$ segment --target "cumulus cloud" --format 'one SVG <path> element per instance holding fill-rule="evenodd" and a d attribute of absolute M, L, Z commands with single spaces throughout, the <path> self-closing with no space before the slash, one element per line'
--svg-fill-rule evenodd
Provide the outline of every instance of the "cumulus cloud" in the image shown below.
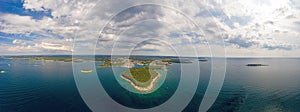
<path fill-rule="evenodd" d="M 138 44 L 134 47 L 134 50 L 139 51 L 159 51 L 163 45 L 164 44 L 156 40 L 150 39 L 151 40 L 144 41 Z"/>
<path fill-rule="evenodd" d="M 56 44 L 52 43 L 43 42 L 39 45 L 37 46 L 41 46 L 39 47 L 46 49 L 55 50 L 70 51 L 71 49 L 70 50 L 69 46 L 65 46 L 60 44 Z"/>
<path fill-rule="evenodd" d="M 231 38 L 227 39 L 227 43 L 228 41 L 229 45 L 233 45 L 238 47 L 239 48 L 248 48 L 254 45 L 257 45 L 259 43 L 253 42 L 253 41 L 242 38 L 240 37 L 242 36 L 237 36 L 239 37 Z"/>
<path fill-rule="evenodd" d="M 20 41 L 22 40 L 17 39 L 13 40 L 12 44 L 13 43 L 14 44 L 22 44 L 24 42 Z"/>
<path fill-rule="evenodd" d="M 299 3 L 294 0 L 284 0 L 276 2 L 269 0 L 219 0 L 187 1 L 183 0 L 169 1 L 163 0 L 147 1 L 148 5 L 135 6 L 144 3 L 138 0 L 125 0 L 119 1 L 115 0 L 109 1 L 87 0 L 68 0 L 56 1 L 48 0 L 44 1 L 38 0 L 24 0 L 23 8 L 28 10 L 37 11 L 48 11 L 52 16 L 45 16 L 38 20 L 27 14 L 27 16 L 0 12 L 0 32 L 8 34 L 15 34 L 24 35 L 24 38 L 11 39 L 10 51 L 16 51 L 19 49 L 24 51 L 45 52 L 52 52 L 71 53 L 74 39 L 77 41 L 76 47 L 84 51 L 93 48 L 94 43 L 98 42 L 99 53 L 103 54 L 109 52 L 112 48 L 121 50 L 135 48 L 141 50 L 158 52 L 163 50 L 157 43 L 150 41 L 138 43 L 146 39 L 160 39 L 168 42 L 173 46 L 184 48 L 188 51 L 193 45 L 198 49 L 207 49 L 207 45 L 222 47 L 221 37 L 224 37 L 225 44 L 228 49 L 241 49 L 236 51 L 241 52 L 244 50 L 255 49 L 262 52 L 275 50 L 292 51 L 299 48 L 299 31 L 300 27 L 299 23 L 300 13 Z M 288 41 L 292 38 L 292 42 Z M 113 45 L 117 42 L 118 45 Z"/>

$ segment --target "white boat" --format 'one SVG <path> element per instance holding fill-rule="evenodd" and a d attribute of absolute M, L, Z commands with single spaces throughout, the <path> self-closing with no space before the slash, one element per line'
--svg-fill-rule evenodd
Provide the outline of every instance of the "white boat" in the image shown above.
<path fill-rule="evenodd" d="M 6 72 L 3 70 L 1 70 L 0 73 L 3 74 Z"/>

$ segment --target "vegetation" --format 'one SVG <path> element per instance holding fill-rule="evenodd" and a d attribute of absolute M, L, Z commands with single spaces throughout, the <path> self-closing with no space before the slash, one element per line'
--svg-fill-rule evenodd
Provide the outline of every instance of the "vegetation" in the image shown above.
<path fill-rule="evenodd" d="M 186 59 L 180 58 L 182 59 L 176 58 L 173 58 L 169 59 L 161 60 L 164 62 L 177 63 L 192 63 L 192 61 L 188 59 Z"/>
<path fill-rule="evenodd" d="M 151 75 L 149 71 L 149 68 L 148 67 L 146 68 L 132 68 L 131 67 L 130 72 L 134 79 L 140 82 L 147 82 L 149 79 L 150 81 Z"/>
<path fill-rule="evenodd" d="M 2 58 L 8 58 L 12 60 L 25 60 L 32 61 L 30 60 L 46 61 L 44 60 L 53 61 L 73 62 L 92 61 L 100 61 L 105 62 L 99 66 L 101 67 L 120 66 L 129 66 L 129 67 L 133 64 L 148 66 L 152 63 L 154 63 L 157 65 L 165 65 L 169 66 L 173 64 L 171 63 L 191 63 L 192 61 L 188 59 L 182 59 L 180 60 L 176 58 L 172 57 L 164 57 L 138 56 L 132 56 L 128 58 L 126 57 L 122 57 L 122 56 L 111 58 L 113 57 L 107 56 L 83 56 L 79 58 L 72 58 L 72 56 L 68 55 L 57 56 L 37 55 L 30 55 L 26 56 L 6 56 Z M 161 62 L 156 62 L 159 61 Z"/>
<path fill-rule="evenodd" d="M 152 81 L 160 74 L 157 71 L 148 67 L 144 67 L 146 68 L 131 68 L 128 70 L 123 72 L 121 76 L 122 77 L 126 78 L 126 79 L 130 80 L 130 82 L 134 83 L 135 86 L 140 87 L 149 87 L 150 84 L 154 82 Z"/>
<path fill-rule="evenodd" d="M 124 62 L 119 62 L 113 63 L 109 60 L 105 60 L 107 61 L 103 61 L 105 62 L 99 66 L 101 67 L 105 67 L 116 66 L 120 66 L 124 65 Z"/>
<path fill-rule="evenodd" d="M 35 57 L 35 60 L 47 60 L 58 61 L 71 62 L 72 60 L 72 58 L 66 57 Z"/>
<path fill-rule="evenodd" d="M 99 66 L 102 67 L 107 67 L 112 66 L 112 65 L 111 61 L 104 61 L 104 63 Z"/>
<path fill-rule="evenodd" d="M 9 59 L 16 60 L 24 60 L 28 61 L 32 60 L 45 61 L 43 60 L 50 61 L 59 61 L 68 62 L 72 62 L 72 59 L 74 62 L 80 62 L 83 60 L 79 59 L 74 59 L 74 60 L 71 58 L 73 57 L 64 57 L 48 56 L 12 56 L 10 57 L 9 58 Z M 33 64 L 33 62 L 28 63 L 31 64 Z"/>

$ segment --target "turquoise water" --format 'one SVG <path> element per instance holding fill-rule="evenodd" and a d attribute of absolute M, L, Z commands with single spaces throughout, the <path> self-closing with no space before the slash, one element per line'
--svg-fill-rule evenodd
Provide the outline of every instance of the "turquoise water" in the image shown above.
<path fill-rule="evenodd" d="M 161 75 L 161 77 L 157 80 L 156 85 L 154 89 L 148 92 L 142 92 L 138 91 L 126 81 L 119 76 L 125 71 L 129 70 L 128 68 L 120 67 L 113 67 L 113 74 L 115 78 L 122 87 L 131 92 L 142 94 L 147 94 L 157 90 L 158 89 L 163 85 L 164 81 L 165 80 L 167 75 L 167 71 L 157 70 Z M 102 68 L 97 68 L 98 72 L 100 72 L 104 69 Z M 102 63 L 96 63 L 96 65 L 100 65 Z M 143 66 L 139 66 L 137 67 L 141 67 Z"/>
<path fill-rule="evenodd" d="M 124 71 L 128 69 L 124 68 L 119 68 L 117 67 L 112 70 L 111 68 L 97 68 L 97 72 L 101 74 L 104 74 L 99 76 L 101 82 L 104 88 L 110 97 L 119 103 L 123 105 L 128 107 L 140 109 L 144 108 L 148 108 L 160 105 L 170 98 L 176 90 L 178 84 L 180 79 L 180 74 L 177 74 L 181 71 L 177 69 L 175 69 L 180 67 L 180 65 L 178 64 L 171 67 L 167 69 L 169 69 L 167 73 L 168 74 L 163 73 L 164 77 L 161 77 L 158 81 L 158 85 L 154 91 L 150 93 L 146 94 L 140 94 L 140 92 L 136 91 L 128 82 L 120 78 L 119 75 Z M 112 71 L 115 70 L 114 72 Z M 127 87 L 122 87 L 125 86 Z M 133 91 L 135 92 L 130 92 Z"/>
<path fill-rule="evenodd" d="M 260 111 L 267 112 L 285 111 L 298 112 L 300 109 L 300 59 L 269 58 L 263 59 L 244 58 L 242 59 L 235 58 L 233 59 L 228 59 L 225 81 L 220 94 L 216 101 L 209 111 L 216 112 L 224 111 L 227 112 L 235 112 L 239 111 L 246 112 Z M 0 75 L 0 112 L 30 112 L 34 111 L 53 112 L 61 112 L 70 111 L 75 112 L 90 111 L 81 98 L 77 90 L 72 71 L 72 62 L 54 62 L 34 61 L 36 64 L 30 64 L 31 60 L 12 60 L 0 58 L 0 70 L 4 70 L 7 72 Z M 189 74 L 180 74 L 180 64 L 174 64 L 168 67 L 168 71 L 164 80 L 159 82 L 163 84 L 153 92 L 148 94 L 140 94 L 128 91 L 123 86 L 119 84 L 118 78 L 113 73 L 111 68 L 96 68 L 99 74 L 99 78 L 103 86 L 111 98 L 117 102 L 128 107 L 137 108 L 148 108 L 157 106 L 168 100 L 174 93 L 178 86 L 180 79 L 180 75 L 184 76 Z M 210 60 L 207 62 L 201 62 L 200 70 L 201 74 L 199 80 L 198 88 L 192 100 L 189 104 L 183 111 L 190 112 L 198 111 L 199 106 L 210 77 Z M 270 65 L 265 67 L 250 67 L 244 66 L 249 63 L 261 63 Z M 167 109 L 161 111 L 167 111 Z"/>

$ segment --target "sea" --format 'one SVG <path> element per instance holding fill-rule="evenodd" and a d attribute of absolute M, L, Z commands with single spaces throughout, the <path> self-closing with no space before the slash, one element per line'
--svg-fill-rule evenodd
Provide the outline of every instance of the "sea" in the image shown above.
<path fill-rule="evenodd" d="M 208 111 L 211 112 L 300 112 L 300 59 L 296 58 L 226 58 L 226 71 L 223 85 L 219 94 L 215 101 Z M 72 62 L 52 61 L 22 60 L 24 59 L 13 60 L 9 58 L 2 57 L 0 60 L 0 69 L 6 73 L 0 73 L 0 112 L 88 112 L 92 111 L 82 98 L 77 88 L 73 73 Z M 192 70 L 200 70 L 196 91 L 187 105 L 183 109 L 177 111 L 190 112 L 198 112 L 202 100 L 210 80 L 212 69 L 211 58 L 207 58 L 209 61 L 199 61 L 193 58 L 193 63 L 174 63 L 170 66 L 167 66 L 168 69 L 163 78 L 158 81 L 158 85 L 153 92 L 144 94 L 137 92 L 125 81 L 119 78 L 120 73 L 126 68 L 97 67 L 95 72 L 98 74 L 98 78 L 106 92 L 112 100 L 125 107 L 136 109 L 147 109 L 156 107 L 162 105 L 172 98 L 179 86 L 181 80 L 186 77 L 192 79 L 194 78 L 188 75 L 195 72 Z M 192 69 L 187 72 L 181 73 L 181 67 L 183 64 L 195 67 L 197 62 L 201 65 L 196 69 Z M 250 63 L 259 63 L 269 65 L 267 66 L 244 66 Z M 166 112 L 173 107 L 168 107 L 159 111 Z M 101 62 L 95 62 L 95 66 L 101 64 Z M 99 99 L 105 95 L 99 94 Z M 178 99 L 185 99 L 185 97 L 181 97 Z M 81 75 L 90 75 L 83 73 Z"/>

